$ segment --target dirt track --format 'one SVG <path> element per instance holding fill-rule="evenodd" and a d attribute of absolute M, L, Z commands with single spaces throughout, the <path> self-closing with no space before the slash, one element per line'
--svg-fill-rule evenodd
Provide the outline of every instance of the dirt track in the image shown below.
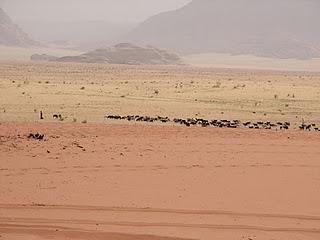
<path fill-rule="evenodd" d="M 319 160 L 320 148 L 320 137 L 318 133 L 294 131 L 274 131 L 235 129 L 224 129 L 154 125 L 86 124 L 71 124 L 1 123 L 0 128 L 0 231 L 1 239 L 49 239 L 51 235 L 56 239 L 165 239 L 160 237 L 140 236 L 135 234 L 200 239 L 320 239 L 320 164 Z M 29 132 L 40 132 L 45 134 L 45 141 L 26 139 Z"/>

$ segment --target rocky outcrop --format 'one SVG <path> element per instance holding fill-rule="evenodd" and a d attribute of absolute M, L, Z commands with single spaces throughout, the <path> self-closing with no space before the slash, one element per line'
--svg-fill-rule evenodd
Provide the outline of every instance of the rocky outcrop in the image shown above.
<path fill-rule="evenodd" d="M 122 43 L 109 48 L 99 49 L 77 56 L 67 56 L 59 58 L 56 58 L 52 56 L 44 55 L 33 55 L 32 60 L 39 59 L 39 58 L 45 61 L 68 62 L 85 63 L 98 63 L 117 64 L 140 65 L 174 65 L 183 63 L 179 56 L 173 53 L 150 46 L 143 47 L 134 45 L 127 43 Z"/>

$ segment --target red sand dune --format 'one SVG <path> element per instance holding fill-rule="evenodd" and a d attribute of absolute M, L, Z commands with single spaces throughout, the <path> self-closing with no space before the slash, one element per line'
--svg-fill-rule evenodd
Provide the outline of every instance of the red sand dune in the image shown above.
<path fill-rule="evenodd" d="M 320 240 L 320 134 L 315 132 L 246 130 L 247 129 L 224 129 L 154 125 L 83 124 L 0 123 L 0 239 L 158 239 L 167 239 L 159 236 L 189 239 L 285 239 Z M 27 135 L 32 132 L 40 132 L 45 134 L 45 141 L 27 139 Z"/>

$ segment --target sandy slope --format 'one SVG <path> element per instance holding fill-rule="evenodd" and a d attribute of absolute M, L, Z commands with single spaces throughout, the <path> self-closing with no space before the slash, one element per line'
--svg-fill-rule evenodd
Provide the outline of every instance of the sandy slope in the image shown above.
<path fill-rule="evenodd" d="M 1 239 L 165 239 L 160 237 L 140 236 L 134 234 L 200 239 L 320 239 L 320 165 L 319 158 L 320 134 L 295 131 L 259 131 L 239 129 L 235 130 L 193 127 L 189 128 L 173 126 L 152 125 L 88 124 L 72 124 L 0 123 L 0 231 Z M 28 140 L 25 135 L 37 131 L 45 133 L 45 141 Z"/>

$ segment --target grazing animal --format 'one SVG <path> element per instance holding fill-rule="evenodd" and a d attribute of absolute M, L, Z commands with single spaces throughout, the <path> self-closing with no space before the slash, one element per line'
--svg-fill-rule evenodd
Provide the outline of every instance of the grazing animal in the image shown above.
<path fill-rule="evenodd" d="M 61 114 L 53 114 L 53 119 L 57 119 L 62 120 L 63 119 Z"/>
<path fill-rule="evenodd" d="M 109 115 L 104 117 L 108 119 L 119 120 L 124 120 L 142 122 L 147 122 L 151 123 L 155 122 L 166 123 L 172 122 L 190 127 L 192 125 L 196 125 L 201 126 L 205 128 L 210 126 L 222 128 L 239 128 L 243 127 L 253 129 L 268 129 L 287 130 L 291 128 L 291 122 L 277 122 L 265 121 L 267 122 L 261 121 L 252 122 L 250 121 L 242 122 L 239 120 L 228 120 L 224 119 L 220 120 L 211 120 L 200 118 L 185 118 L 187 119 L 179 118 L 175 118 L 171 119 L 168 117 L 157 116 L 155 117 L 135 115 L 129 115 L 125 116 L 117 115 Z M 298 127 L 302 130 L 312 131 L 310 130 L 320 131 L 320 128 L 315 125 L 317 124 L 307 124 L 303 121 Z M 52 118 L 63 120 L 61 114 L 54 114 Z M 43 115 L 41 110 L 41 119 L 43 119 Z"/>

